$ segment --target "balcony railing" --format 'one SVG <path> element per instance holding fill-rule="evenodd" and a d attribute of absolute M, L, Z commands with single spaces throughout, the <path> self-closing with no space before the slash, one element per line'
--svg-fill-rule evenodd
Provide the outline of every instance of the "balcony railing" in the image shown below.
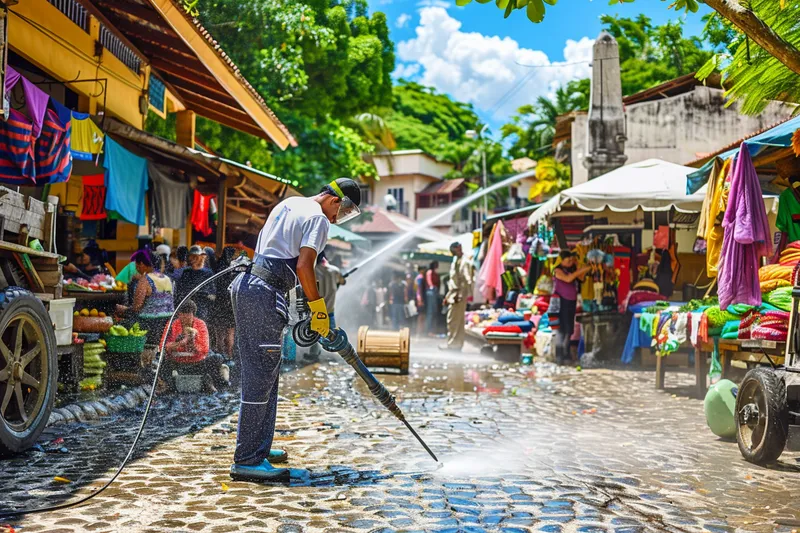
<path fill-rule="evenodd" d="M 137 74 L 140 74 L 141 64 L 141 59 L 135 52 L 114 34 L 115 33 L 101 23 L 100 25 L 99 40 L 103 47 L 116 57 L 131 70 Z M 49 3 L 55 7 L 75 24 L 88 33 L 89 31 L 89 14 L 86 8 L 77 0 L 48 0 Z"/>
<path fill-rule="evenodd" d="M 88 32 L 88 14 L 86 9 L 79 3 L 75 0 L 47 0 L 62 13 L 67 16 L 70 20 L 84 30 Z"/>
<path fill-rule="evenodd" d="M 141 60 L 137 54 L 117 37 L 113 32 L 108 29 L 105 25 L 101 24 L 100 29 L 99 39 L 102 45 L 136 74 L 140 74 Z"/>

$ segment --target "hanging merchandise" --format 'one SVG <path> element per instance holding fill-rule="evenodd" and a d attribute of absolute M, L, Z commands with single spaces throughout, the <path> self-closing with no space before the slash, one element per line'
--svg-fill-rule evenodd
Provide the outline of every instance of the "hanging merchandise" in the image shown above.
<path fill-rule="evenodd" d="M 83 190 L 82 208 L 79 216 L 80 220 L 89 221 L 101 220 L 107 218 L 107 214 L 105 210 L 105 201 L 106 195 L 105 178 L 105 174 L 96 174 L 98 175 L 82 176 Z"/>
<path fill-rule="evenodd" d="M 70 124 L 62 124 L 59 114 L 52 109 L 48 109 L 43 124 L 41 133 L 35 144 L 34 150 L 35 164 L 35 177 L 37 185 L 41 185 L 68 181 L 72 170 L 72 157 L 70 151 Z"/>
<path fill-rule="evenodd" d="M 209 236 L 212 232 L 209 221 L 209 214 L 211 195 L 204 195 L 195 189 L 191 215 L 190 217 L 193 228 L 204 236 Z"/>
<path fill-rule="evenodd" d="M 25 116 L 17 110 L 11 109 L 8 120 L 4 121 L 0 120 L 0 147 L 4 148 L 0 152 L 0 182 L 15 185 L 30 185 L 34 177 L 35 168 L 33 153 L 33 139 L 32 126 Z"/>
<path fill-rule="evenodd" d="M 145 197 L 148 186 L 147 160 L 133 154 L 109 137 L 105 142 L 106 146 L 104 161 L 106 194 L 105 207 L 109 214 L 109 218 L 118 218 L 140 226 L 146 225 L 145 206 Z"/>
<path fill-rule="evenodd" d="M 217 206 L 216 197 L 212 197 L 210 200 L 209 205 L 209 209 L 211 216 L 212 219 L 215 224 L 218 222 L 218 211 Z"/>
<path fill-rule="evenodd" d="M 41 133 L 50 96 L 39 88 L 18 72 L 11 66 L 6 66 L 5 91 L 7 94 L 19 81 L 22 85 L 25 99 L 25 109 L 32 125 L 33 138 L 37 138 Z"/>
<path fill-rule="evenodd" d="M 477 277 L 477 286 L 486 299 L 490 301 L 498 296 L 503 290 L 501 277 L 504 271 L 502 261 L 503 249 L 502 236 L 504 229 L 502 221 L 498 221 L 493 229 L 491 240 L 488 250 Z"/>
<path fill-rule="evenodd" d="M 707 195 L 708 201 L 706 220 L 706 268 L 708 277 L 712 278 L 717 276 L 723 237 L 722 219 L 725 213 L 729 196 L 731 160 L 729 159 L 719 165 L 715 165 L 714 170 L 720 169 L 716 175 L 712 174 L 712 181 L 708 184 Z"/>
<path fill-rule="evenodd" d="M 751 305 L 760 305 L 761 296 L 758 272 L 760 256 L 767 256 L 771 254 L 770 228 L 762 197 L 760 184 L 747 147 L 743 142 L 738 154 L 732 174 L 729 201 L 723 221 L 724 235 L 718 275 L 718 290 L 720 305 L 726 307 L 733 303 L 743 303 Z"/>
<path fill-rule="evenodd" d="M 160 228 L 184 229 L 187 217 L 191 210 L 190 189 L 189 184 L 171 178 L 169 168 L 152 163 L 148 163 L 148 175 L 153 184 L 151 191 L 152 211 L 154 218 L 154 225 Z"/>
<path fill-rule="evenodd" d="M 670 237 L 670 231 L 669 226 L 663 226 L 659 226 L 654 233 L 653 247 L 657 249 L 665 249 L 669 247 Z"/>
<path fill-rule="evenodd" d="M 97 154 L 101 153 L 105 138 L 103 131 L 96 125 L 89 114 L 72 112 L 71 150 L 74 159 L 79 160 L 90 161 L 94 159 Z"/>

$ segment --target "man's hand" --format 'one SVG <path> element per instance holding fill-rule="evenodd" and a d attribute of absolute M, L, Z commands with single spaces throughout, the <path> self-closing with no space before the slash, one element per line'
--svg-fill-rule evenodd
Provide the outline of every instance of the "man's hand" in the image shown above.
<path fill-rule="evenodd" d="M 323 337 L 327 337 L 330 331 L 330 323 L 328 314 L 324 299 L 320 298 L 309 302 L 309 307 L 311 311 L 311 329 L 319 333 Z"/>

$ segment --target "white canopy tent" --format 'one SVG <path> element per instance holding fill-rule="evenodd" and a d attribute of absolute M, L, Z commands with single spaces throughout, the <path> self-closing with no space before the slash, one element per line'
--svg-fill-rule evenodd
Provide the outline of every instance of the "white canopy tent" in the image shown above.
<path fill-rule="evenodd" d="M 436 241 L 418 244 L 417 248 L 420 252 L 427 253 L 435 253 L 450 254 L 450 245 L 454 242 L 459 242 L 462 246 L 462 248 L 465 253 L 473 250 L 473 235 L 470 231 L 459 235 Z"/>
<path fill-rule="evenodd" d="M 689 213 L 700 212 L 705 195 L 705 187 L 690 195 L 686 194 L 687 175 L 697 170 L 658 159 L 649 159 L 621 167 L 580 185 L 564 190 L 543 204 L 530 215 L 529 224 L 533 225 L 561 210 L 564 205 L 574 206 L 583 211 L 598 212 L 607 209 L 617 212 L 631 212 L 640 209 L 647 211 L 667 211 L 674 207 L 677 211 Z"/>

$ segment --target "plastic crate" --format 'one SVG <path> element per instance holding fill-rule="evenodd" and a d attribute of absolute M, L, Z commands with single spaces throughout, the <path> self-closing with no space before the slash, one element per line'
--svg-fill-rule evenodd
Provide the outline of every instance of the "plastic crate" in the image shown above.
<path fill-rule="evenodd" d="M 106 335 L 105 338 L 107 344 L 106 349 L 108 352 L 115 353 L 141 353 L 144 349 L 147 336 L 120 336 Z"/>

